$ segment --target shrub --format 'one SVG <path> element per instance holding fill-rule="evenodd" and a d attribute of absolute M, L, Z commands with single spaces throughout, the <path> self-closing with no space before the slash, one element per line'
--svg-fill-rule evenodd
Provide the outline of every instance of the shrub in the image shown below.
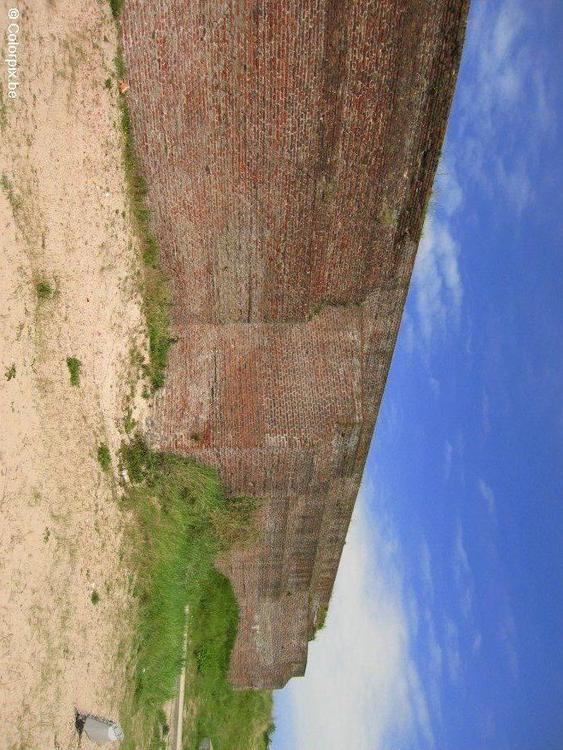
<path fill-rule="evenodd" d="M 114 19 L 118 19 L 122 11 L 123 5 L 124 0 L 109 0 L 111 9 Z"/>
<path fill-rule="evenodd" d="M 52 298 L 54 294 L 54 290 L 50 282 L 45 280 L 41 280 L 36 283 L 36 292 L 39 300 L 46 300 Z"/>
<path fill-rule="evenodd" d="M 67 365 L 70 375 L 70 382 L 72 386 L 79 386 L 80 382 L 80 376 L 82 365 L 81 361 L 75 357 L 68 357 L 66 361 Z"/>
<path fill-rule="evenodd" d="M 105 443 L 99 445 L 97 452 L 97 458 L 100 465 L 103 471 L 107 472 L 110 470 L 112 462 L 110 450 Z"/>

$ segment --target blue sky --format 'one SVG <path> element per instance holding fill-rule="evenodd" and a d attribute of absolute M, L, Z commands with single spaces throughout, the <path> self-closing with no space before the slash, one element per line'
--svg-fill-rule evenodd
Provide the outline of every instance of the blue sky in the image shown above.
<path fill-rule="evenodd" d="M 274 750 L 390 750 L 438 748 L 463 750 L 560 750 L 563 746 L 563 520 L 562 491 L 563 397 L 563 151 L 559 120 L 563 108 L 562 1 L 475 1 L 471 10 L 466 45 L 444 151 L 378 423 L 324 630 L 310 647 L 307 674 L 276 693 Z"/>

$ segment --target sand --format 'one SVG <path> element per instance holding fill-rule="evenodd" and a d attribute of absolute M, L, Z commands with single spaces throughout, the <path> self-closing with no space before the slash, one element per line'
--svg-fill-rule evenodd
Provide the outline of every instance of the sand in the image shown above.
<path fill-rule="evenodd" d="M 2 72 L 0 235 L 0 749 L 75 748 L 74 707 L 116 718 L 124 689 L 124 664 L 130 637 L 127 615 L 130 607 L 128 571 L 121 565 L 123 520 L 119 507 L 118 471 L 103 473 L 96 456 L 100 443 L 109 445 L 114 464 L 123 433 L 124 407 L 132 383 L 130 347 L 145 345 L 140 307 L 138 251 L 128 215 L 122 163 L 117 85 L 106 88 L 105 81 L 113 75 L 116 32 L 106 0 L 0 0 L 0 23 L 5 57 L 9 7 L 19 8 L 19 97 L 7 99 L 7 74 Z M 82 363 L 80 387 L 71 386 L 66 358 L 77 357 Z M 55 291 L 51 298 L 39 299 L 35 285 L 45 279 Z M 84 737 L 82 748 L 92 746 Z"/>

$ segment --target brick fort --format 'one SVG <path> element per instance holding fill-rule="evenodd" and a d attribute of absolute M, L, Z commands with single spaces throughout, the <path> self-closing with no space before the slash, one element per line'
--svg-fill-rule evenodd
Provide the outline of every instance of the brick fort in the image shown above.
<path fill-rule="evenodd" d="M 274 688 L 305 671 L 308 642 L 328 605 L 388 372 L 442 142 L 461 55 L 468 3 L 460 0 L 127 0 L 122 17 L 122 36 L 130 86 L 129 96 L 135 142 L 149 187 L 149 205 L 164 267 L 170 276 L 176 344 L 172 347 L 166 385 L 155 400 L 150 437 L 158 448 L 191 456 L 217 469 L 229 493 L 261 497 L 260 542 L 225 556 L 219 564 L 234 586 L 241 616 L 230 665 L 230 680 L 239 687 Z"/>

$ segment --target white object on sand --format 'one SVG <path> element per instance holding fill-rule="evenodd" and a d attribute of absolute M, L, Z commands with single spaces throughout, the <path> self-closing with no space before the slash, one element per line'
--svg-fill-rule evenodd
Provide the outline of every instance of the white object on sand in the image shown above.
<path fill-rule="evenodd" d="M 111 720 L 89 715 L 86 719 L 84 725 L 84 730 L 89 738 L 95 743 L 100 744 L 117 740 L 121 740 L 125 737 L 123 731 L 118 723 Z"/>

